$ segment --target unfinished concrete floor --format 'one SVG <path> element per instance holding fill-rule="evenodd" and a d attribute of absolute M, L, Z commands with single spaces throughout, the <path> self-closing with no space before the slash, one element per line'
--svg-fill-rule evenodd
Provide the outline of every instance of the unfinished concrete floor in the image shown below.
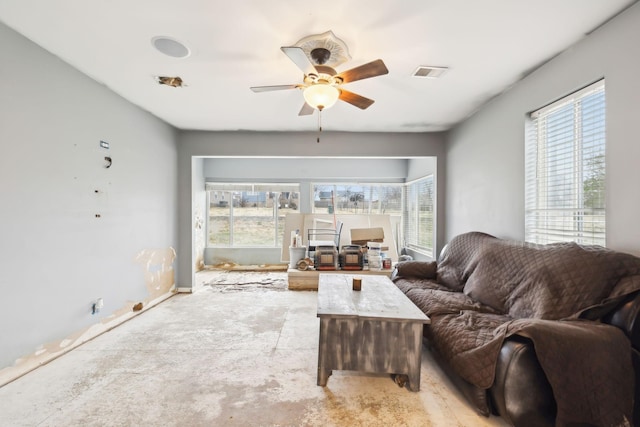
<path fill-rule="evenodd" d="M 267 284 L 259 284 L 252 280 L 237 280 L 241 285 L 226 284 L 236 276 L 218 280 L 209 272 L 200 278 L 209 283 L 193 294 L 180 294 L 0 389 L 0 426 L 365 426 L 506 426 L 502 419 L 478 416 L 433 363 L 428 351 L 423 351 L 421 391 L 416 394 L 398 386 L 388 376 L 335 371 L 324 388 L 316 385 L 317 355 L 319 322 L 316 316 L 316 293 L 286 290 L 286 273 L 267 273 Z"/>

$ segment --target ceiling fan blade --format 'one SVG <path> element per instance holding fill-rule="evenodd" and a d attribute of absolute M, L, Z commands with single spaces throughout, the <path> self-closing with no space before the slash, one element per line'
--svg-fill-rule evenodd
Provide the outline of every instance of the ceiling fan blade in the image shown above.
<path fill-rule="evenodd" d="M 293 46 L 294 47 L 281 47 L 281 49 L 296 65 L 301 70 L 302 70 L 305 76 L 311 74 L 318 74 L 315 67 L 309 59 L 302 48 Z"/>
<path fill-rule="evenodd" d="M 362 96 L 349 91 L 345 90 L 341 88 L 340 90 L 341 92 L 339 98 L 341 100 L 351 104 L 363 110 L 367 108 L 372 105 L 375 101 L 371 99 Z"/>
<path fill-rule="evenodd" d="M 300 111 L 298 115 L 300 116 L 311 115 L 315 110 L 314 108 L 307 103 L 305 102 Z"/>
<path fill-rule="evenodd" d="M 294 89 L 300 86 L 296 84 L 292 84 L 290 85 L 281 85 L 267 86 L 263 86 L 251 87 L 250 89 L 255 92 L 262 92 L 280 90 Z"/>
<path fill-rule="evenodd" d="M 368 63 L 340 73 L 336 77 L 342 78 L 343 83 L 347 83 L 355 81 L 373 77 L 381 75 L 388 74 L 388 70 L 384 63 L 381 59 L 379 59 Z"/>

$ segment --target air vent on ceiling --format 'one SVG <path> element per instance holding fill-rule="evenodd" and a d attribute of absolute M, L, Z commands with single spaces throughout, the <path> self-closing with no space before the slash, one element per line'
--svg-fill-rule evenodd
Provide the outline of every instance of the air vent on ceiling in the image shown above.
<path fill-rule="evenodd" d="M 439 78 L 449 69 L 446 67 L 420 66 L 412 74 L 413 77 L 422 78 Z"/>

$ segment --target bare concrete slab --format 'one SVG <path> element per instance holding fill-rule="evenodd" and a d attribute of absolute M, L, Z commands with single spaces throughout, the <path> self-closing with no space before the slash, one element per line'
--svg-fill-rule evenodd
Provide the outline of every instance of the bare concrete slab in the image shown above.
<path fill-rule="evenodd" d="M 433 426 L 507 426 L 502 420 L 477 415 L 432 361 L 428 349 L 422 352 L 421 391 L 413 393 L 396 385 L 388 375 L 336 371 L 325 388 L 316 386 L 319 321 L 316 316 L 317 292 L 295 292 L 286 290 L 286 272 L 284 276 L 283 287 L 238 284 L 247 281 L 238 276 L 223 283 L 206 285 L 193 294 L 179 294 L 59 358 L 0 388 L 0 425 L 5 426 L 248 426 Z"/>

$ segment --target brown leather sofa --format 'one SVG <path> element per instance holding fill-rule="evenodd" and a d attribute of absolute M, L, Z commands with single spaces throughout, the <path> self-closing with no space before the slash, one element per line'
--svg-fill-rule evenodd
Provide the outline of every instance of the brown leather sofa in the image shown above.
<path fill-rule="evenodd" d="M 487 416 L 491 413 L 501 416 L 511 424 L 517 426 L 589 425 L 598 425 L 598 421 L 584 422 L 571 422 L 571 413 L 567 418 L 566 409 L 562 420 L 558 416 L 558 407 L 553 388 L 539 360 L 533 341 L 524 333 L 506 334 L 498 349 L 495 362 L 495 374 L 489 387 L 481 387 L 468 381 L 461 372 L 458 355 L 452 355 L 450 347 L 441 345 L 442 336 L 430 329 L 440 319 L 449 316 L 453 319 L 456 315 L 455 311 L 476 310 L 484 312 L 483 306 L 467 296 L 452 294 L 456 301 L 466 298 L 462 308 L 454 305 L 450 312 L 445 309 L 451 299 L 445 293 L 451 291 L 441 284 L 446 281 L 445 264 L 457 255 L 450 251 L 467 251 L 458 258 L 458 278 L 465 283 L 480 263 L 484 254 L 484 248 L 499 240 L 483 233 L 468 233 L 458 237 L 443 249 L 438 261 L 430 262 L 411 261 L 398 264 L 391 278 L 401 290 L 432 318 L 432 325 L 425 325 L 425 342 L 440 365 L 479 413 Z M 632 287 L 616 294 L 616 298 L 607 295 L 569 321 L 612 325 L 623 331 L 632 347 L 630 368 L 626 375 L 635 379 L 636 386 L 640 384 L 640 292 Z M 633 401 L 632 415 L 636 424 L 626 415 L 625 425 L 640 425 L 640 386 L 637 386 L 628 398 Z M 628 273 L 636 277 L 639 272 L 635 270 L 637 258 L 624 254 L 626 265 L 634 265 Z M 489 316 L 502 316 L 501 311 L 490 308 Z M 517 252 L 524 246 L 540 246 L 515 242 Z M 464 288 L 458 291 L 473 296 L 473 292 Z M 501 259 L 492 258 L 491 262 L 500 266 Z M 602 249 L 609 255 L 614 252 Z M 613 354 L 611 360 L 617 360 Z"/>

